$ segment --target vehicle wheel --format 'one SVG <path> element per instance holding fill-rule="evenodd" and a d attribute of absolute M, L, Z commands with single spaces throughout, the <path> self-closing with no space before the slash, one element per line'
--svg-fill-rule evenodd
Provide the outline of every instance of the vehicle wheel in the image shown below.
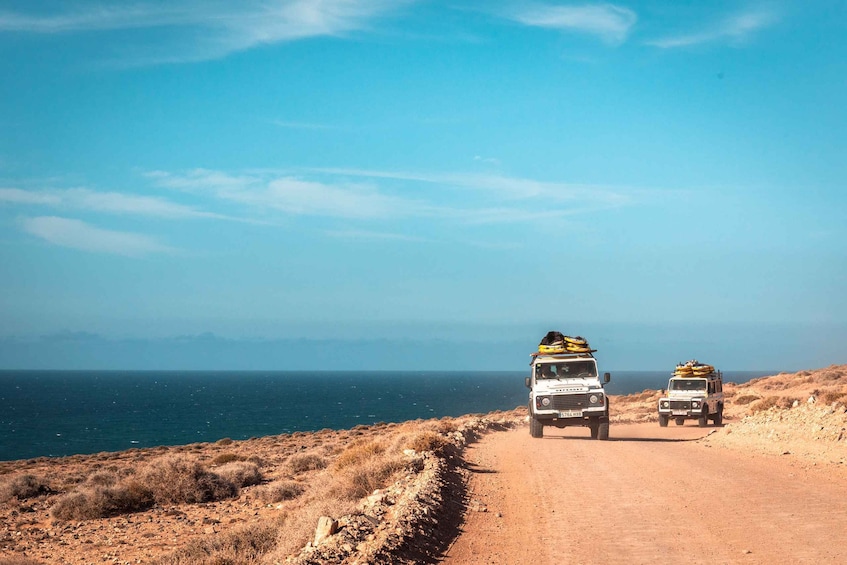
<path fill-rule="evenodd" d="M 668 427 L 669 417 L 666 415 L 659 414 L 659 423 L 660 427 Z"/>
<path fill-rule="evenodd" d="M 609 436 L 609 421 L 604 421 L 599 424 L 598 428 L 598 432 L 597 439 L 602 440 L 608 440 Z"/>
<path fill-rule="evenodd" d="M 590 432 L 591 439 L 596 439 L 598 438 L 600 422 L 596 420 L 591 420 L 589 424 Z"/>
<path fill-rule="evenodd" d="M 675 424 L 679 426 L 682 426 L 684 423 L 685 419 L 681 417 L 679 417 L 675 419 Z"/>
<path fill-rule="evenodd" d="M 699 427 L 707 427 L 708 425 L 709 419 L 708 406 L 704 406 L 701 414 L 698 420 Z"/>
<path fill-rule="evenodd" d="M 536 418 L 531 416 L 530 423 L 530 431 L 531 437 L 535 438 L 539 438 L 543 437 L 543 424 Z"/>
<path fill-rule="evenodd" d="M 715 426 L 722 426 L 722 418 L 723 406 L 719 405 L 717 411 L 713 417 L 713 421 Z"/>

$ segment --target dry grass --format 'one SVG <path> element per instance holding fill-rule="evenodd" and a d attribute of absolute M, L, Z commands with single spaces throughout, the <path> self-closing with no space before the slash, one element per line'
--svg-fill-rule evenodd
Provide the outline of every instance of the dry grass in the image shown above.
<path fill-rule="evenodd" d="M 451 445 L 448 439 L 442 434 L 432 431 L 426 431 L 415 435 L 407 440 L 406 447 L 420 453 L 425 452 L 432 452 L 437 454 L 441 454 L 447 446 Z"/>
<path fill-rule="evenodd" d="M 756 395 L 751 395 L 742 395 L 737 397 L 733 399 L 733 402 L 739 405 L 746 405 L 751 403 L 762 398 Z"/>
<path fill-rule="evenodd" d="M 784 409 L 791 408 L 794 402 L 799 399 L 789 397 L 777 396 L 769 396 L 751 404 L 749 410 L 751 414 L 763 411 L 773 407 Z"/>
<path fill-rule="evenodd" d="M 261 563 L 262 557 L 276 547 L 279 526 L 275 524 L 263 524 L 243 528 L 243 529 L 193 542 L 181 549 L 152 563 L 158 565 L 251 565 Z"/>

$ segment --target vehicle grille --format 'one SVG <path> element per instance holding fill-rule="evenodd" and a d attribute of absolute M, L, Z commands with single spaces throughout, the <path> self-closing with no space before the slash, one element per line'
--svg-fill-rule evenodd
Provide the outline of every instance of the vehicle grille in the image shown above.
<path fill-rule="evenodd" d="M 552 396 L 552 408 L 556 410 L 572 410 L 581 409 L 589 406 L 588 394 L 572 394 L 570 395 L 556 395 Z"/>
<path fill-rule="evenodd" d="M 678 410 L 690 410 L 690 401 L 670 400 L 670 407 L 673 411 L 675 409 Z"/>

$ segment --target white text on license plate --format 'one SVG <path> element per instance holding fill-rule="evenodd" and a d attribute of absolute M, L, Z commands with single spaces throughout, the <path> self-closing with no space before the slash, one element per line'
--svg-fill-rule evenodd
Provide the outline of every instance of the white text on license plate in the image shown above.
<path fill-rule="evenodd" d="M 671 413 L 673 413 L 673 415 L 687 415 L 687 411 L 685 410 L 675 410 Z"/>
<path fill-rule="evenodd" d="M 582 415 L 582 411 L 580 410 L 572 410 L 568 411 L 560 411 L 558 416 L 560 417 L 558 418 L 568 418 L 581 417 Z"/>

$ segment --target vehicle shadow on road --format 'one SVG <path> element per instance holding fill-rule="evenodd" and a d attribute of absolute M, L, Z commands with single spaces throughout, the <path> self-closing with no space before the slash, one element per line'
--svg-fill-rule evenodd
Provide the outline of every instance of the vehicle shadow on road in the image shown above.
<path fill-rule="evenodd" d="M 615 437 L 611 436 L 605 441 L 614 442 L 644 442 L 667 443 L 690 442 L 695 442 L 706 437 L 705 435 L 701 437 L 685 438 L 644 437 Z M 560 436 L 546 436 L 542 439 L 549 440 L 586 441 L 591 442 L 600 441 L 586 437 Z"/>

